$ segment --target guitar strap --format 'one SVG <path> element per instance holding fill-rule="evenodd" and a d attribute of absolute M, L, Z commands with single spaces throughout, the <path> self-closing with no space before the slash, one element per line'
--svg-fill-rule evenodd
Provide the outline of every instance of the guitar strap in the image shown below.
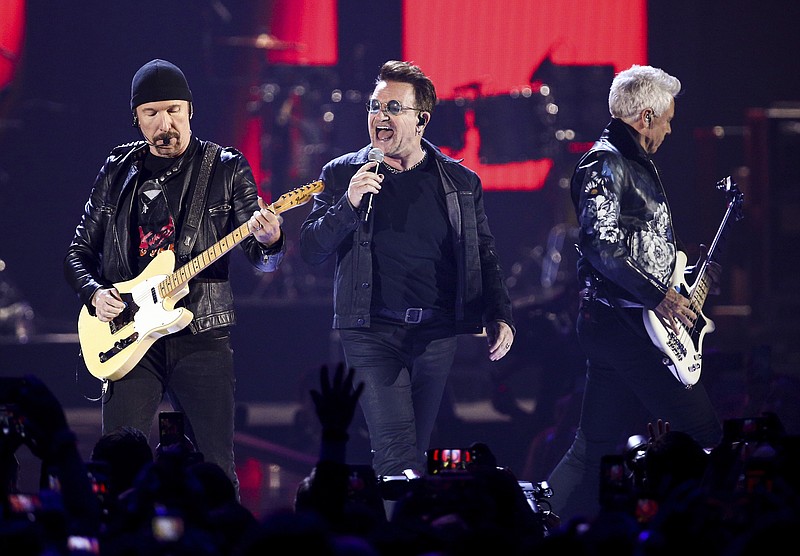
<path fill-rule="evenodd" d="M 204 149 L 204 154 L 199 174 L 191 198 L 191 203 L 187 217 L 183 225 L 181 238 L 176 250 L 178 261 L 182 264 L 189 260 L 193 245 L 196 241 L 206 199 L 207 188 L 215 161 L 221 146 L 208 140 Z"/>

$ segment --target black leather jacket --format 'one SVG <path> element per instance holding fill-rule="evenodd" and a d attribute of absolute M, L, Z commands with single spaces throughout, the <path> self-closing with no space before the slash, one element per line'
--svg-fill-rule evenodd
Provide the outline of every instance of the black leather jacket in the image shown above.
<path fill-rule="evenodd" d="M 346 154 L 326 164 L 320 175 L 325 184 L 325 190 L 316 196 L 313 208 L 301 228 L 300 248 L 302 257 L 310 264 L 320 264 L 330 256 L 336 253 L 333 328 L 369 327 L 372 277 L 371 221 L 362 225 L 359 213 L 346 198 L 350 179 L 368 160 L 369 145 L 357 152 Z M 454 230 L 457 273 L 455 317 L 457 333 L 478 333 L 488 321 L 505 321 L 514 329 L 511 305 L 492 235 L 484 210 L 482 185 L 477 174 L 446 155 L 429 142 L 423 140 L 425 147 L 437 165 L 445 193 L 450 223 Z"/>
<path fill-rule="evenodd" d="M 652 310 L 664 299 L 675 265 L 678 246 L 665 193 L 656 167 L 636 138 L 636 132 L 621 120 L 613 119 L 599 139 L 580 161 L 572 178 L 571 193 L 579 225 L 579 246 L 581 254 L 578 264 L 580 281 L 599 289 L 602 295 L 638 304 Z"/>
<path fill-rule="evenodd" d="M 97 289 L 136 278 L 137 264 L 133 257 L 130 232 L 131 212 L 135 207 L 135 191 L 139 169 L 149 146 L 142 140 L 114 148 L 99 172 L 64 262 L 65 277 L 89 311 L 94 316 L 91 298 Z M 175 264 L 183 265 L 245 222 L 258 210 L 258 194 L 250 166 L 239 151 L 229 147 L 220 149 L 213 173 L 208 184 L 207 197 L 197 235 L 190 253 Z M 197 275 L 189 284 L 189 293 L 178 303 L 193 312 L 194 318 L 189 326 L 193 333 L 235 324 L 233 297 L 228 277 L 228 256 L 222 256 Z M 185 189 L 192 186 L 196 180 L 202 160 L 205 142 L 193 137 L 187 150 L 158 181 L 162 183 L 180 181 Z M 261 271 L 270 272 L 277 269 L 285 252 L 285 236 L 269 248 L 257 242 L 251 234 L 243 240 L 240 245 L 251 263 Z M 176 251 L 186 239 L 179 224 L 176 240 Z"/>

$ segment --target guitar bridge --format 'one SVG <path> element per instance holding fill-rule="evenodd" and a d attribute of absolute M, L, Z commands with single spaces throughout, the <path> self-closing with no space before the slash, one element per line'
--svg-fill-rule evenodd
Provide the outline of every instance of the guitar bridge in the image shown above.
<path fill-rule="evenodd" d="M 112 348 L 104 352 L 100 352 L 99 357 L 100 362 L 104 363 L 108 361 L 124 349 L 138 340 L 139 336 L 139 332 L 134 332 L 133 334 L 126 338 L 117 341 Z"/>
<path fill-rule="evenodd" d="M 134 320 L 133 318 L 139 308 L 133 301 L 131 294 L 122 294 L 121 298 L 126 304 L 125 308 L 119 315 L 109 322 L 109 325 L 112 335 L 117 333 Z"/>

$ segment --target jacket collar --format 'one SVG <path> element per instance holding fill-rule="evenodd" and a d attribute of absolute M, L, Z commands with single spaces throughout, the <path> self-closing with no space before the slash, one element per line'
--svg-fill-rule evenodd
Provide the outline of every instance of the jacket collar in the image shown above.
<path fill-rule="evenodd" d="M 650 157 L 641 145 L 639 141 L 637 132 L 631 127 L 619 119 L 613 117 L 601 136 L 601 140 L 606 140 L 619 150 L 624 157 L 630 159 L 638 159 L 644 162 L 650 161 Z"/>

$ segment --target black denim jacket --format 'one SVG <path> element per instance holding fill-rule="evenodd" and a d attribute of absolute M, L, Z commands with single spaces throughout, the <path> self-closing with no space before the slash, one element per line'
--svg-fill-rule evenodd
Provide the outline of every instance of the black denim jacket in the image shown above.
<path fill-rule="evenodd" d="M 362 224 L 359 212 L 347 200 L 347 189 L 351 178 L 368 159 L 369 145 L 358 151 L 338 157 L 324 166 L 321 176 L 326 188 L 315 199 L 311 212 L 301 227 L 300 248 L 303 259 L 310 264 L 320 264 L 332 255 L 336 256 L 334 284 L 334 307 L 333 328 L 369 327 L 372 280 L 372 220 Z M 514 328 L 510 300 L 484 208 L 482 184 L 477 174 L 441 152 L 437 147 L 423 139 L 424 146 L 437 165 L 445 195 L 449 218 L 454 234 L 457 273 L 455 319 L 456 333 L 479 333 L 485 324 L 494 321 L 504 321 Z"/>

